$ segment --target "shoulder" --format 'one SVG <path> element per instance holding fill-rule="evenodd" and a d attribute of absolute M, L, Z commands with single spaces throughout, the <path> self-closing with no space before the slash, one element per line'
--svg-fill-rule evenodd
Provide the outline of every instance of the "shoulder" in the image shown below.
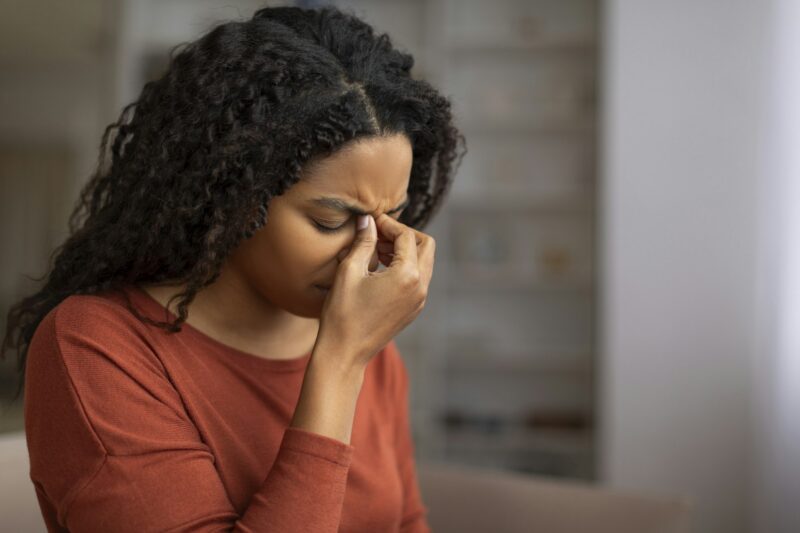
<path fill-rule="evenodd" d="M 124 303 L 124 297 L 110 293 L 103 293 L 99 294 L 74 294 L 67 297 L 52 310 L 54 327 L 60 332 L 87 331 L 99 330 L 107 334 L 112 333 L 116 336 L 134 333 L 143 333 L 146 325 L 139 320 Z"/>
<path fill-rule="evenodd" d="M 150 347 L 151 343 L 150 339 L 149 326 L 140 320 L 125 304 L 121 296 L 106 294 L 98 295 L 70 295 L 57 308 L 53 319 L 56 335 L 63 342 L 92 340 L 116 348 L 131 346 L 142 348 Z"/>
<path fill-rule="evenodd" d="M 141 434 L 163 423 L 169 426 L 188 424 L 182 398 L 162 360 L 164 353 L 144 324 L 123 305 L 101 295 L 71 295 L 54 308 L 39 325 L 30 346 L 26 366 L 26 406 L 30 397 L 38 415 L 51 409 L 53 391 L 72 402 L 72 424 L 90 426 L 106 449 L 121 453 L 136 427 Z M 49 413 L 46 418 L 51 421 L 55 414 Z"/>
<path fill-rule="evenodd" d="M 34 360 L 30 364 L 57 356 L 64 361 L 68 369 L 78 364 L 86 365 L 99 358 L 115 361 L 123 365 L 136 361 L 143 362 L 153 370 L 162 370 L 162 366 L 154 350 L 147 324 L 140 321 L 125 305 L 120 296 L 106 294 L 73 294 L 64 299 L 45 316 L 35 330 L 29 349 L 29 357 Z"/>

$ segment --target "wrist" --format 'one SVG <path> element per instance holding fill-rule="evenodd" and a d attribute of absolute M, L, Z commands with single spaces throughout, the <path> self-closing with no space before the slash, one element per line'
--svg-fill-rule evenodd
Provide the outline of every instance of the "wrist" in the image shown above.
<path fill-rule="evenodd" d="M 312 350 L 312 354 L 308 364 L 310 371 L 325 375 L 327 379 L 337 381 L 345 385 L 351 384 L 360 386 L 363 382 L 366 367 L 363 363 L 357 362 L 357 358 L 348 353 L 346 349 L 334 343 L 324 342 L 317 342 Z"/>

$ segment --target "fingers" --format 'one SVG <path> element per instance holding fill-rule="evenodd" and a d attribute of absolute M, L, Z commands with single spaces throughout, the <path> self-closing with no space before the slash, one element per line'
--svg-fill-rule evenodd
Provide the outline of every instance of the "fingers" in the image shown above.
<path fill-rule="evenodd" d="M 418 250 L 418 265 L 423 286 L 427 288 L 432 278 L 435 254 L 435 241 L 432 237 L 428 236 L 427 237 L 420 246 Z"/>
<path fill-rule="evenodd" d="M 367 225 L 363 228 L 358 230 L 355 238 L 347 255 L 342 261 L 342 263 L 347 263 L 359 269 L 360 272 L 367 272 L 373 255 L 375 252 L 377 240 L 377 229 L 372 215 L 366 215 L 366 219 Z"/>
<path fill-rule="evenodd" d="M 425 288 L 431 281 L 435 250 L 435 242 L 432 237 L 406 225 L 382 213 L 378 218 L 375 219 L 379 235 L 379 240 L 376 246 L 379 258 L 385 265 L 389 266 L 394 263 L 395 259 L 399 254 L 401 258 L 400 262 L 411 259 L 420 275 L 420 280 Z M 380 234 L 388 237 L 392 241 L 380 240 Z"/>
<path fill-rule="evenodd" d="M 387 240 L 391 242 L 397 239 L 402 232 L 407 231 L 411 231 L 414 235 L 416 244 L 420 244 L 427 236 L 423 233 L 400 222 L 382 212 L 375 220 L 376 225 L 378 232 L 380 242 L 382 235 L 389 239 L 383 239 L 384 243 Z"/>
<path fill-rule="evenodd" d="M 432 274 L 435 250 L 435 243 L 434 238 L 430 237 L 422 241 L 422 244 L 417 247 L 418 265 L 421 275 L 421 280 L 425 285 L 429 284 Z M 388 267 L 391 263 L 394 256 L 393 251 L 394 246 L 393 243 L 378 243 L 378 257 L 381 263 Z"/>
<path fill-rule="evenodd" d="M 406 266 L 416 270 L 418 261 L 417 252 L 417 248 L 414 234 L 410 231 L 402 231 L 394 241 L 393 257 L 389 267 L 396 266 Z"/>

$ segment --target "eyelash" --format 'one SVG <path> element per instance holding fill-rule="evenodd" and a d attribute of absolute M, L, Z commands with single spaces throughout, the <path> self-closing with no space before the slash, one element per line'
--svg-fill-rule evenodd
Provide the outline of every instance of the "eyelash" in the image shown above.
<path fill-rule="evenodd" d="M 347 221 L 339 226 L 333 228 L 323 225 L 312 219 L 312 221 L 316 228 L 323 233 L 335 233 L 342 230 L 347 224 Z"/>
<path fill-rule="evenodd" d="M 333 233 L 337 232 L 341 230 L 346 226 L 346 222 L 343 224 L 334 228 L 329 227 L 321 224 L 314 220 L 313 222 L 316 228 L 320 231 L 324 233 Z"/>

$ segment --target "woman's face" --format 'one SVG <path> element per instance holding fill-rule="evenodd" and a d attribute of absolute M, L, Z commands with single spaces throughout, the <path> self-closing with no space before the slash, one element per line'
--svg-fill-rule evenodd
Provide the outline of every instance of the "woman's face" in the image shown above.
<path fill-rule="evenodd" d="M 266 224 L 249 239 L 243 241 L 229 257 L 230 264 L 249 286 L 272 304 L 298 316 L 319 318 L 327 291 L 319 287 L 331 287 L 339 262 L 347 255 L 355 235 L 357 214 L 347 208 L 359 209 L 376 217 L 383 212 L 397 219 L 406 204 L 412 161 L 412 146 L 404 134 L 388 137 L 374 137 L 359 140 L 307 170 L 299 181 L 280 196 L 274 197 L 269 204 Z M 377 268 L 378 260 L 376 252 L 370 262 L 370 271 Z"/>

